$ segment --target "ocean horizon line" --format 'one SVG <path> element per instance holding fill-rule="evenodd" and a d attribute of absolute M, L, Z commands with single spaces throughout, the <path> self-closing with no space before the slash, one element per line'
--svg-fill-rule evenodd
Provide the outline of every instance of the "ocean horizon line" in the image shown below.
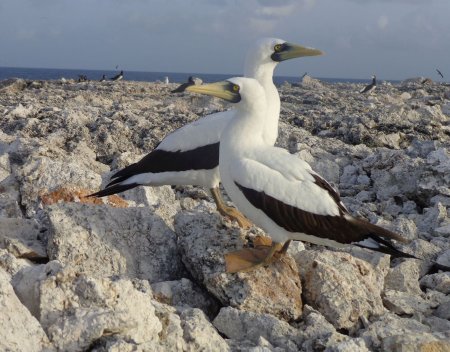
<path fill-rule="evenodd" d="M 89 80 L 99 80 L 103 74 L 111 77 L 123 69 L 114 70 L 100 69 L 48 68 L 22 67 L 16 67 L 0 66 L 0 80 L 12 78 L 19 78 L 35 80 L 55 80 L 63 78 L 70 79 L 77 79 L 79 75 L 87 75 Z M 125 74 L 123 79 L 134 81 L 145 81 L 149 82 L 164 81 L 165 77 L 169 77 L 169 82 L 176 83 L 185 82 L 189 76 L 195 76 L 200 78 L 206 82 L 211 82 L 215 80 L 237 76 L 242 76 L 242 74 L 232 73 L 209 73 L 189 72 L 147 71 L 123 70 Z M 370 82 L 372 78 L 321 77 L 311 74 L 310 76 L 323 81 L 331 83 L 363 83 Z M 285 82 L 294 83 L 298 83 L 300 79 L 307 71 L 297 76 L 285 75 L 274 75 L 274 83 L 281 84 Z M 380 81 L 385 81 L 393 83 L 397 83 L 403 81 L 398 79 L 380 79 Z"/>

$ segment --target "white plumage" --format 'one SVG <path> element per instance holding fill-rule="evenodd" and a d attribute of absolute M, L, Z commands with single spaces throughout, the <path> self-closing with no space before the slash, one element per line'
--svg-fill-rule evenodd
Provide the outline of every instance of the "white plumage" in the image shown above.
<path fill-rule="evenodd" d="M 352 217 L 341 201 L 337 192 L 304 161 L 282 149 L 267 145 L 264 139 L 264 127 L 269 106 L 264 90 L 257 80 L 247 78 L 232 78 L 227 81 L 200 87 L 188 87 L 188 91 L 214 95 L 232 101 L 238 102 L 231 121 L 225 128 L 221 136 L 219 169 L 223 186 L 237 208 L 249 219 L 268 233 L 275 242 L 268 254 L 256 265 L 265 264 L 284 243 L 288 244 L 290 240 L 300 240 L 322 245 L 341 247 L 351 244 L 400 256 L 410 256 L 397 250 L 388 242 L 389 238 L 405 242 L 401 236 L 363 220 Z M 225 259 L 235 258 L 233 254 Z M 234 267 L 230 271 L 241 270 Z"/>
<path fill-rule="evenodd" d="M 140 185 L 146 185 L 155 186 L 167 184 L 172 185 L 195 185 L 210 188 L 217 203 L 219 211 L 228 215 L 227 210 L 223 208 L 218 189 L 220 181 L 219 168 L 219 142 L 221 134 L 233 115 L 233 111 L 226 111 L 207 116 L 183 127 L 173 132 L 163 139 L 156 149 L 137 163 L 131 165 L 113 175 L 110 182 L 105 189 L 92 195 L 100 197 L 121 192 Z M 298 57 L 321 55 L 322 51 L 288 43 L 280 39 L 266 38 L 257 42 L 249 48 L 245 63 L 244 74 L 257 80 L 261 85 L 268 103 L 267 118 L 262 126 L 264 143 L 268 145 L 274 145 L 278 134 L 278 121 L 280 109 L 280 101 L 277 89 L 273 83 L 273 72 L 278 62 Z M 182 160 L 185 154 L 187 160 Z"/>

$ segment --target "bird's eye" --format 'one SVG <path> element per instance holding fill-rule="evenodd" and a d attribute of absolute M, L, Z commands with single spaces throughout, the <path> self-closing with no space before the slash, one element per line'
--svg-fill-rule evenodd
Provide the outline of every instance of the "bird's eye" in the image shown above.
<path fill-rule="evenodd" d="M 238 85 L 233 85 L 233 88 L 232 88 L 234 92 L 238 92 L 240 88 L 239 87 Z"/>
<path fill-rule="evenodd" d="M 282 45 L 280 44 L 276 44 L 274 47 L 274 51 L 277 52 L 281 51 L 282 47 Z"/>

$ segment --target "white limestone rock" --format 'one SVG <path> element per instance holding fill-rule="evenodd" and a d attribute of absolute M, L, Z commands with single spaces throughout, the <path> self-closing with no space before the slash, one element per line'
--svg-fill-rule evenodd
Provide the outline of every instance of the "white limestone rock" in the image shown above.
<path fill-rule="evenodd" d="M 394 267 L 390 268 L 385 278 L 384 285 L 384 290 L 392 290 L 410 293 L 417 295 L 420 295 L 422 292 L 419 285 L 420 271 L 420 261 L 413 259 L 406 259 Z"/>
<path fill-rule="evenodd" d="M 113 334 L 133 341 L 139 344 L 149 341 L 158 342 L 158 335 L 161 330 L 161 324 L 155 314 L 155 309 L 151 303 L 152 296 L 150 288 L 145 291 L 136 289 L 131 281 L 120 279 L 95 279 L 80 275 L 68 267 L 55 272 L 47 272 L 46 278 L 42 278 L 31 287 L 40 294 L 37 303 L 39 320 L 46 331 L 50 339 L 58 349 L 70 351 L 84 350 L 96 340 L 103 336 Z"/>
<path fill-rule="evenodd" d="M 12 254 L 19 258 L 38 259 L 43 259 L 47 258 L 47 255 L 45 247 L 40 237 L 40 229 L 38 224 L 35 220 L 7 218 L 4 219 L 0 218 L 0 248 L 5 248 Z"/>
<path fill-rule="evenodd" d="M 154 282 L 179 279 L 183 274 L 183 270 L 176 243 L 176 236 L 162 219 L 146 208 L 112 208 L 108 206 L 99 206 L 76 203 L 50 205 L 46 210 L 50 227 L 49 231 L 48 248 L 49 257 L 53 260 L 58 260 L 64 265 L 69 264 L 86 274 L 98 278 L 113 275 L 117 275 L 145 279 Z"/>
<path fill-rule="evenodd" d="M 431 314 L 433 308 L 437 306 L 436 302 L 426 300 L 419 295 L 411 293 L 391 290 L 385 290 L 383 294 L 383 302 L 386 308 L 390 310 L 390 311 L 399 315 L 412 315 L 416 313 L 422 313 L 427 315 Z"/>
<path fill-rule="evenodd" d="M 445 294 L 450 294 L 450 272 L 442 272 L 438 273 L 432 274 L 424 276 L 420 280 L 420 285 L 427 288 L 441 292 Z"/>
<path fill-rule="evenodd" d="M 12 276 L 14 275 L 22 269 L 26 267 L 32 266 L 32 265 L 28 260 L 24 259 L 17 258 L 5 249 L 0 249 L 0 268 L 1 268 L 10 275 Z"/>
<path fill-rule="evenodd" d="M 355 258 L 348 253 L 324 251 L 304 251 L 302 256 L 296 259 L 302 280 L 304 301 L 318 310 L 338 329 L 344 328 L 351 330 L 358 328 L 360 317 L 384 314 L 384 309 L 381 298 L 382 285 L 379 284 L 379 277 L 373 267 L 365 261 Z"/>
<path fill-rule="evenodd" d="M 54 350 L 45 332 L 37 320 L 19 300 L 15 294 L 10 282 L 10 278 L 8 274 L 0 268 L 0 350 L 5 351 L 18 351 L 31 352 L 50 351 Z"/>
<path fill-rule="evenodd" d="M 404 334 L 411 334 L 411 335 L 430 332 L 430 327 L 419 322 L 413 319 L 403 318 L 391 313 L 388 313 L 373 321 L 366 329 L 360 330 L 359 334 L 365 341 L 369 349 L 378 349 L 381 347 L 383 340 L 389 337 Z"/>
<path fill-rule="evenodd" d="M 212 215 L 199 212 L 180 212 L 175 218 L 175 229 L 178 236 L 178 244 L 184 264 L 195 280 L 202 285 L 225 306 L 231 306 L 239 309 L 261 313 L 268 313 L 287 320 L 297 319 L 301 313 L 301 286 L 296 265 L 292 257 L 286 256 L 267 267 L 261 267 L 251 271 L 229 274 L 225 272 L 224 254 L 242 248 L 245 234 L 236 226 L 224 226 L 217 215 Z"/>
<path fill-rule="evenodd" d="M 172 306 L 188 308 L 189 307 L 201 309 L 207 316 L 212 316 L 216 314 L 218 310 L 218 304 L 206 291 L 187 278 L 182 278 L 182 280 L 158 282 L 151 285 L 155 299 L 161 302 Z"/>
<path fill-rule="evenodd" d="M 193 308 L 182 311 L 180 315 L 183 332 L 183 338 L 185 339 L 187 346 L 187 351 L 210 351 L 227 352 L 231 350 L 225 341 L 214 328 L 200 309 Z"/>
<path fill-rule="evenodd" d="M 440 351 L 446 351 L 450 350 L 450 343 L 448 339 L 445 335 L 440 335 L 437 333 L 433 334 L 429 333 L 422 333 L 418 334 L 401 334 L 385 338 L 382 342 L 382 351 L 403 352 L 417 352 Z"/>
<path fill-rule="evenodd" d="M 285 322 L 276 318 L 273 315 L 242 311 L 231 307 L 223 307 L 213 322 L 214 326 L 224 335 L 229 339 L 243 343 L 248 340 L 255 345 L 258 345 L 260 337 L 266 339 L 272 346 L 281 348 L 286 351 L 296 351 L 300 348 L 303 338 L 301 331 L 296 329 Z"/>

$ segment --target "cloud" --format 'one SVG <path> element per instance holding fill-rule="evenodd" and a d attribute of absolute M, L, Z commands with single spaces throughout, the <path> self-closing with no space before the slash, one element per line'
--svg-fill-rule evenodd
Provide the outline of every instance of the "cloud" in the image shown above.
<path fill-rule="evenodd" d="M 383 15 L 379 17 L 377 23 L 379 29 L 384 30 L 386 29 L 389 23 L 389 20 L 387 16 L 385 15 Z"/>

